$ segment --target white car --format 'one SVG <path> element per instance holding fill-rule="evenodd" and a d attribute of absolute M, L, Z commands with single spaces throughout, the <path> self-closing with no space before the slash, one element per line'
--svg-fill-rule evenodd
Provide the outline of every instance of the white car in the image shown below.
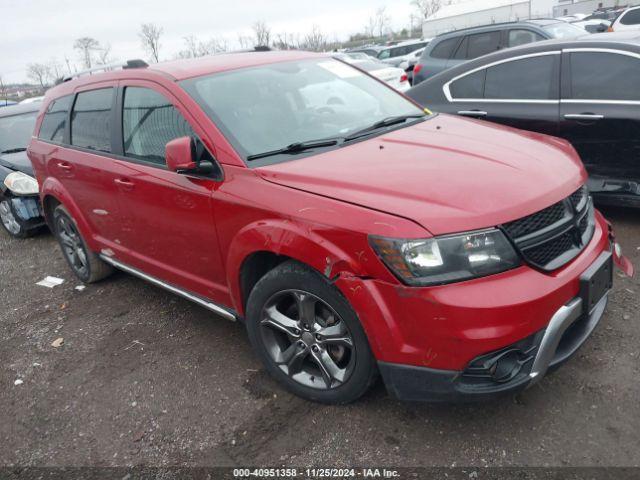
<path fill-rule="evenodd" d="M 43 96 L 36 96 L 38 97 L 33 97 L 25 99 L 18 103 L 22 104 L 39 103 L 43 101 L 45 97 Z"/>
<path fill-rule="evenodd" d="M 419 49 L 426 47 L 430 41 L 430 39 L 424 39 L 422 40 L 412 40 L 403 42 L 393 46 L 387 47 L 380 51 L 377 57 L 378 60 L 396 67 L 403 61 L 404 57 Z"/>
<path fill-rule="evenodd" d="M 406 92 L 411 86 L 408 79 L 407 73 L 403 69 L 391 66 L 374 59 L 355 59 L 351 56 L 347 54 L 338 54 L 333 57 L 340 59 L 361 69 L 373 76 L 388 84 L 395 89 L 401 92 Z"/>
<path fill-rule="evenodd" d="M 640 6 L 636 6 L 627 9 L 620 14 L 614 21 L 610 28 L 610 31 L 618 32 L 623 31 L 640 30 Z"/>

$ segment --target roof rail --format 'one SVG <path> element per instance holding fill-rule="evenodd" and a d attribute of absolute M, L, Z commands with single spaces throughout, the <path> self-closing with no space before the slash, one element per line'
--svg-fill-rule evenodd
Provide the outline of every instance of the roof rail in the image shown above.
<path fill-rule="evenodd" d="M 62 81 L 67 82 L 75 78 L 80 77 L 84 75 L 90 75 L 97 72 L 106 72 L 118 69 L 124 69 L 145 68 L 149 66 L 145 61 L 138 59 L 127 60 L 127 61 L 123 63 L 115 63 L 106 65 L 102 65 L 88 69 L 63 77 Z"/>

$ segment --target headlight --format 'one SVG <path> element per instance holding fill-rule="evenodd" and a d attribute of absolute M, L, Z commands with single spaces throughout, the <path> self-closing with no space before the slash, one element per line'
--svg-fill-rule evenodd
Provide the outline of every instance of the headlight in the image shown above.
<path fill-rule="evenodd" d="M 21 172 L 12 172 L 5 178 L 4 183 L 7 188 L 12 192 L 19 195 L 34 195 L 39 193 L 39 187 L 37 181 L 32 177 Z"/>
<path fill-rule="evenodd" d="M 498 273 L 517 267 L 522 263 L 519 256 L 500 230 L 488 230 L 422 240 L 402 240 L 371 236 L 370 243 L 386 265 L 405 283 L 416 286 L 436 285 L 460 281 Z"/>

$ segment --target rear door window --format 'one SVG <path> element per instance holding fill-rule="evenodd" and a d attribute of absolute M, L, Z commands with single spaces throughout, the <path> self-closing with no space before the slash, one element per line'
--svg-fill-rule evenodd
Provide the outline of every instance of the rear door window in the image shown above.
<path fill-rule="evenodd" d="M 56 99 L 50 103 L 44 116 L 40 129 L 38 137 L 43 140 L 58 143 L 64 142 L 64 134 L 69 111 L 71 107 L 73 96 L 69 95 Z"/>
<path fill-rule="evenodd" d="M 546 55 L 507 62 L 488 68 L 486 76 L 485 99 L 546 100 L 557 100 L 559 95 L 559 76 L 557 65 L 559 55 Z"/>
<path fill-rule="evenodd" d="M 453 37 L 455 38 L 446 39 L 440 42 L 431 50 L 430 55 L 432 58 L 441 59 L 448 59 L 452 57 L 453 51 L 457 45 L 460 37 Z"/>
<path fill-rule="evenodd" d="M 167 143 L 177 138 L 186 136 L 195 137 L 195 133 L 185 119 L 169 100 L 159 93 L 148 88 L 138 87 L 127 87 L 125 91 L 123 113 L 123 144 L 125 156 L 161 165 L 165 165 L 165 147 Z"/>
<path fill-rule="evenodd" d="M 539 41 L 544 40 L 544 37 L 537 33 L 533 31 L 524 29 L 516 29 L 508 31 L 508 36 L 507 43 L 508 47 L 513 47 L 527 44 Z"/>
<path fill-rule="evenodd" d="M 473 59 L 496 51 L 500 48 L 501 35 L 501 31 L 495 31 L 491 32 L 488 32 L 471 35 L 468 38 L 467 59 Z"/>
<path fill-rule="evenodd" d="M 634 10 L 630 10 L 621 17 L 620 23 L 624 25 L 640 25 L 640 9 L 636 9 Z"/>
<path fill-rule="evenodd" d="M 640 101 L 640 59 L 630 56 L 621 54 L 598 52 L 572 52 L 570 56 L 571 78 L 571 98 L 585 100 Z"/>
<path fill-rule="evenodd" d="M 73 109 L 71 123 L 71 144 L 75 146 L 107 153 L 111 152 L 111 123 L 114 88 L 104 88 L 95 90 L 78 93 Z"/>

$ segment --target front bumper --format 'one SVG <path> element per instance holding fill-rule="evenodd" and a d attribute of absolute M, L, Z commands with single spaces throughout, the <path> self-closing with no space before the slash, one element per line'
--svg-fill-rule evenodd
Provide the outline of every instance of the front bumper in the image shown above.
<path fill-rule="evenodd" d="M 484 355 L 470 363 L 469 367 L 463 371 L 450 371 L 379 362 L 379 369 L 388 390 L 399 399 L 406 401 L 446 402 L 450 403 L 488 400 L 500 395 L 517 393 L 539 381 L 547 372 L 555 369 L 571 358 L 586 341 L 597 326 L 606 308 L 608 297 L 607 293 L 590 312 L 585 312 L 585 306 L 582 298 L 577 297 L 561 307 L 552 318 L 546 329 L 501 350 Z"/>
<path fill-rule="evenodd" d="M 562 324 L 595 326 L 602 315 L 606 300 L 585 317 L 584 308 L 574 299 L 581 299 L 581 278 L 602 256 L 610 254 L 613 238 L 606 220 L 596 211 L 595 232 L 590 242 L 576 258 L 563 267 L 552 272 L 544 272 L 525 266 L 499 274 L 450 285 L 424 288 L 415 288 L 374 279 L 341 276 L 335 283 L 356 311 L 368 337 L 371 348 L 389 390 L 402 398 L 410 400 L 452 401 L 487 397 L 524 388 L 570 357 L 591 333 L 592 328 L 583 330 L 584 335 L 571 343 L 572 348 L 568 348 L 563 334 L 554 334 L 551 338 L 560 338 L 559 343 L 543 349 L 553 352 L 550 360 L 540 361 L 533 371 L 534 361 L 552 319 L 557 318 L 558 312 L 570 313 Z M 496 385 L 473 379 L 467 369 L 497 353 L 508 352 L 514 348 L 528 354 L 515 358 L 523 363 L 518 375 Z M 578 327 L 566 330 L 577 333 Z"/>
<path fill-rule="evenodd" d="M 8 196 L 7 199 L 11 202 L 16 218 L 24 227 L 27 230 L 38 228 L 45 225 L 44 217 L 39 195 L 26 195 L 24 196 Z"/>

